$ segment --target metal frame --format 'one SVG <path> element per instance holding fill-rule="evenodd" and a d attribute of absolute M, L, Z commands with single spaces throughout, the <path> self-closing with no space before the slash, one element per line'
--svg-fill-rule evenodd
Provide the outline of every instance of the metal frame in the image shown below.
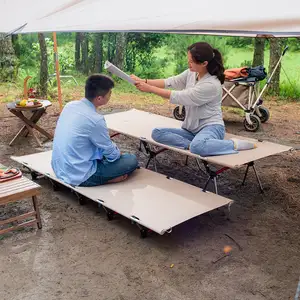
<path fill-rule="evenodd" d="M 229 167 L 223 167 L 217 170 L 213 170 L 206 161 L 196 158 L 196 162 L 200 170 L 201 171 L 207 175 L 208 175 L 208 178 L 203 189 L 202 188 L 203 192 L 206 192 L 209 184 L 211 182 L 213 182 L 216 195 L 217 193 L 218 195 L 218 188 L 217 179 L 220 174 L 230 169 Z M 145 154 L 148 156 L 148 160 L 145 167 L 147 170 L 152 159 L 154 160 L 154 166 L 156 173 L 157 171 L 156 156 L 163 152 L 164 152 L 170 149 L 162 148 L 157 151 L 152 150 L 151 146 L 148 142 L 144 140 L 140 140 L 140 142 L 139 151 L 143 152 L 142 148 L 142 144 L 143 145 L 146 152 Z M 245 172 L 242 184 L 243 187 L 245 184 L 246 180 L 249 170 L 250 167 L 252 167 L 258 183 L 261 193 L 264 193 L 263 187 L 257 171 L 254 164 L 254 161 L 244 164 L 247 166 Z M 199 160 L 202 162 L 205 168 L 205 173 L 202 169 L 200 165 Z M 187 155 L 185 165 L 187 165 L 188 157 Z M 119 133 L 118 133 L 111 136 L 111 137 L 121 134 Z"/>

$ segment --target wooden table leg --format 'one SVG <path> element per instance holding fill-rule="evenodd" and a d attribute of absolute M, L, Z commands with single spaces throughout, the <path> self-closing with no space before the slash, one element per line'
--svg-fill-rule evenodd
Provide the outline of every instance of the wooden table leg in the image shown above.
<path fill-rule="evenodd" d="M 32 117 L 31 115 L 30 121 L 31 121 L 35 124 L 36 124 L 45 112 L 45 109 L 41 109 L 34 111 Z M 26 132 L 24 136 L 27 137 L 29 133 L 26 129 Z"/>
<path fill-rule="evenodd" d="M 16 139 L 24 133 L 26 133 L 24 132 L 28 130 L 27 129 L 25 125 L 24 125 L 15 136 L 10 142 L 9 145 L 10 147 Z"/>
<path fill-rule="evenodd" d="M 25 125 L 29 133 L 31 133 L 31 134 L 35 139 L 40 147 L 42 147 L 42 144 L 36 135 L 33 130 L 30 126 L 26 124 L 27 125 Z"/>
<path fill-rule="evenodd" d="M 24 125 L 21 129 L 8 145 L 10 145 L 25 131 L 25 136 L 27 136 L 29 132 L 33 135 L 40 147 L 42 147 L 42 144 L 34 133 L 33 128 L 35 129 L 51 140 L 53 139 L 53 136 L 43 129 L 37 125 L 36 124 L 45 111 L 46 110 L 38 110 L 34 112 L 30 119 L 26 118 L 21 111 L 14 110 L 10 110 L 10 111 L 25 123 L 25 128 Z"/>
<path fill-rule="evenodd" d="M 21 115 L 20 113 L 19 118 L 25 122 L 23 123 L 25 123 L 32 128 L 36 129 L 38 131 L 50 139 L 53 139 L 53 136 L 46 131 L 42 128 L 35 124 L 35 123 L 28 119 L 22 114 Z"/>
<path fill-rule="evenodd" d="M 36 196 L 32 196 L 33 206 L 36 213 L 37 225 L 40 230 L 42 228 L 42 224 L 40 214 L 39 206 L 38 201 Z"/>

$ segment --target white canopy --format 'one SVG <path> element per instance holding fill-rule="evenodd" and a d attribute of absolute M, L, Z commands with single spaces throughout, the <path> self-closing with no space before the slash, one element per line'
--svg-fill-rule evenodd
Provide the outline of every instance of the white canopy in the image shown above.
<path fill-rule="evenodd" d="M 286 0 L 282 2 L 271 0 L 252 0 L 248 1 L 226 0 L 191 0 L 187 1 L 171 0 L 53 0 L 49 1 L 43 0 L 0 0 L 0 32 L 28 33 L 37 32 L 69 32 L 73 31 L 98 32 L 112 31 L 141 32 L 158 32 L 185 33 L 244 36 L 271 35 L 278 37 L 285 37 L 300 36 L 300 0 Z"/>

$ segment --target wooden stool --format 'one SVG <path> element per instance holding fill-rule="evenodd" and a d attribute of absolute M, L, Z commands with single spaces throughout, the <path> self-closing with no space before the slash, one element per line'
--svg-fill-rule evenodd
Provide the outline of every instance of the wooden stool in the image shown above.
<path fill-rule="evenodd" d="M 25 222 L 20 223 L 12 227 L 0 230 L 0 235 L 17 229 L 23 227 L 30 226 L 37 223 L 37 227 L 41 230 L 42 226 L 37 198 L 41 188 L 39 185 L 23 176 L 23 177 L 9 181 L 0 183 L 0 205 L 4 205 L 10 203 L 22 200 L 26 200 L 23 198 L 32 197 L 33 205 L 33 210 L 27 213 L 14 217 L 4 220 L 0 220 L 0 226 L 13 222 L 28 219 L 30 218 L 30 220 Z M 34 219 L 31 218 L 34 217 Z"/>

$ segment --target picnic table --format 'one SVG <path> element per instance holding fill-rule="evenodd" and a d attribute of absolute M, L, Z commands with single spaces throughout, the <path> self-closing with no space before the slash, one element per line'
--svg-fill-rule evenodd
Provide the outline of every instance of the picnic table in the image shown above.
<path fill-rule="evenodd" d="M 13 114 L 19 118 L 24 124 L 15 136 L 9 143 L 10 146 L 16 141 L 18 137 L 23 136 L 27 137 L 29 133 L 34 137 L 40 147 L 43 146 L 41 142 L 35 134 L 34 129 L 38 131 L 49 139 L 52 140 L 54 136 L 48 132 L 44 129 L 40 127 L 37 123 L 40 119 L 46 112 L 47 108 L 53 104 L 48 100 L 39 100 L 43 105 L 39 107 L 16 107 L 16 102 L 12 102 L 7 104 L 7 109 Z M 31 117 L 29 118 L 24 115 L 24 112 L 31 112 Z"/>
<path fill-rule="evenodd" d="M 30 226 L 36 223 L 40 230 L 42 226 L 37 196 L 39 193 L 41 188 L 38 184 L 27 178 L 23 176 L 20 171 L 20 177 L 9 180 L 8 181 L 0 182 L 0 205 L 6 205 L 18 201 L 22 201 L 27 200 L 28 196 L 32 198 L 33 210 L 26 213 L 2 220 L 0 218 L 0 227 L 7 224 L 20 221 L 22 220 L 23 222 L 13 226 L 6 228 L 0 230 L 0 235 L 18 229 L 22 227 Z M 1 170 L 6 168 L 0 164 Z"/>

